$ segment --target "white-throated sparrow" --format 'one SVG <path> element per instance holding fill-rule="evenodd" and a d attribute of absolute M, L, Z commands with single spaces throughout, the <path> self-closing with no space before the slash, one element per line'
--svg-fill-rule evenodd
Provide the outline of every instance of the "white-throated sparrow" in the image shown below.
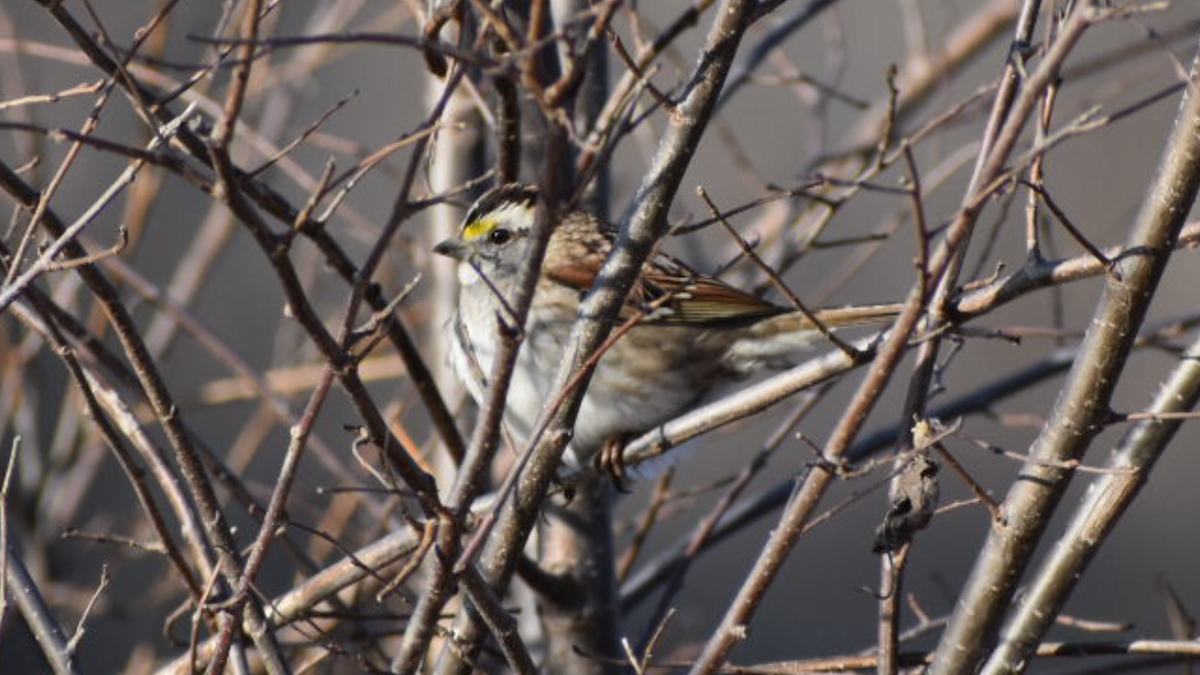
<path fill-rule="evenodd" d="M 645 312 L 640 322 L 618 339 L 600 359 L 577 417 L 570 449 L 576 463 L 591 459 L 606 442 L 618 441 L 649 430 L 697 404 L 713 387 L 763 369 L 790 365 L 820 335 L 807 316 L 736 289 L 715 277 L 699 273 L 671 257 L 658 252 L 649 259 L 622 312 L 623 319 Z M 493 188 L 477 200 L 467 213 L 458 236 L 439 243 L 433 251 L 460 260 L 458 306 L 450 336 L 453 342 L 449 358 L 456 374 L 476 400 L 482 402 L 498 345 L 497 317 L 505 308 L 496 293 L 511 303 L 521 263 L 526 259 L 539 191 L 536 187 L 514 183 Z M 550 239 L 526 325 L 507 400 L 506 419 L 515 433 L 526 439 L 543 405 L 553 396 L 550 389 L 584 292 L 590 289 L 616 238 L 612 226 L 581 210 L 563 213 Z M 819 310 L 817 318 L 829 328 L 888 323 L 898 311 L 896 304 Z"/>

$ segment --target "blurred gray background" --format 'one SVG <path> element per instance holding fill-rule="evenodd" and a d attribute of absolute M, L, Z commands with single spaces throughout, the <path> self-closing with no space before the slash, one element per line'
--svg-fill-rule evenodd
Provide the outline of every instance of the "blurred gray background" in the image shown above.
<path fill-rule="evenodd" d="M 1155 579 L 1166 579 L 1192 611 L 1200 611 L 1200 544 L 1197 436 L 1186 424 L 1143 493 L 1092 565 L 1065 611 L 1080 618 L 1134 623 L 1129 633 L 1096 636 L 1060 627 L 1052 639 L 1166 637 L 1170 633 Z M 878 558 L 870 552 L 875 527 L 885 507 L 885 490 L 875 490 L 811 532 L 797 548 L 733 660 L 748 663 L 850 653 L 875 644 Z M 343 167 L 416 128 L 427 115 L 426 74 L 418 52 L 394 45 L 340 46 L 314 70 L 279 69 L 266 91 L 293 98 L 288 113 L 277 121 L 281 146 L 346 96 L 350 101 L 290 158 L 313 178 L 331 156 Z M 1100 245 L 1121 243 L 1161 151 L 1178 99 L 1178 93 L 1100 131 L 1065 142 L 1047 162 L 1047 186 L 1075 223 Z M 1060 125 L 1096 104 L 1114 112 L 1170 85 L 1190 62 L 1200 33 L 1200 3 L 1183 0 L 1165 10 L 1096 26 L 1069 62 L 1054 121 Z M 305 341 L 283 318 L 279 285 L 246 232 L 235 226 L 216 267 L 190 309 L 250 363 L 262 368 L 313 361 Z M 862 111 L 832 100 L 823 149 L 813 147 L 811 113 L 791 87 L 751 83 L 719 115 L 761 179 L 783 187 L 799 184 L 815 154 L 839 151 Z M 908 58 L 903 8 L 894 0 L 845 0 L 785 42 L 788 61 L 821 78 L 840 42 L 846 63 L 836 89 L 862 102 L 881 99 L 887 68 Z M 81 657 L 99 672 L 140 671 L 130 635 L 141 635 L 162 660 L 171 652 L 156 635 L 165 614 L 163 565 L 136 556 L 112 568 L 114 584 L 81 646 Z M 100 76 L 69 53 L 69 40 L 34 2 L 11 2 L 0 9 L 2 99 L 60 91 Z M 775 521 L 772 514 L 702 557 L 689 578 L 662 655 L 683 655 L 714 628 Z M 986 533 L 987 511 L 973 505 L 941 515 L 917 540 L 906 588 L 934 618 L 946 614 Z M 95 461 L 101 468 L 95 484 L 78 493 L 67 483 L 50 492 L 41 514 L 62 514 L 19 526 L 26 537 L 52 538 L 65 527 L 144 533 L 128 521 L 139 518 L 122 475 L 98 446 L 68 461 Z M 160 361 L 189 420 L 218 454 L 230 451 L 256 407 L 252 401 L 207 405 L 201 388 L 228 374 L 189 339 L 181 336 Z M 209 212 L 209 199 L 175 179 L 168 179 L 129 264 L 157 284 L 167 284 Z M 677 471 L 676 487 L 703 484 L 739 469 L 791 409 L 786 405 L 703 438 Z M 673 218 L 708 216 L 693 188 L 702 184 L 726 208 L 761 196 L 713 129 L 699 149 L 673 207 Z M 943 402 L 1048 354 L 1058 347 L 1053 339 L 1030 337 L 1017 346 L 998 340 L 969 339 L 946 374 Z M 363 180 L 330 230 L 361 258 L 389 210 L 408 155 L 403 150 Z M 822 302 L 829 305 L 900 301 L 912 281 L 912 225 L 903 225 L 864 272 Z M 965 434 L 1023 453 L 1061 384 L 1057 377 L 965 422 Z M 61 365 L 48 353 L 37 359 L 35 384 L 22 392 L 22 414 L 35 416 L 37 436 L 24 439 L 26 454 L 17 481 L 37 464 L 68 460 L 55 446 L 55 422 L 66 387 Z M 91 592 L 111 548 L 66 539 L 51 544 L 41 566 L 58 598 Z M 964 69 L 943 83 L 907 126 L 913 128 L 996 77 L 1008 50 L 1007 28 Z M 85 150 L 52 205 L 65 218 L 79 213 L 125 164 L 110 156 Z M 615 153 L 611 213 L 622 214 L 644 172 L 654 139 L 664 124 L 661 113 Z M 1142 349 L 1131 360 L 1113 403 L 1118 411 L 1143 410 L 1176 357 Z M 188 36 L 210 34 L 219 3 L 184 1 L 174 11 L 165 56 L 173 62 L 192 63 L 206 51 Z M 1193 251 L 1183 250 L 1164 277 L 1150 320 L 1196 309 L 1200 264 Z M 1015 270 L 1024 258 L 1023 193 L 1006 212 L 993 205 L 980 222 L 1000 226 L 982 277 L 1000 262 Z M 866 192 L 836 215 L 831 237 L 844 238 L 870 233 L 907 200 L 892 194 Z M 381 280 L 397 289 L 428 266 L 426 220 L 407 222 Z M 987 2 L 972 0 L 909 0 L 920 12 L 931 47 Z M 950 445 L 978 481 L 1002 497 L 1020 465 L 954 441 Z M 976 322 L 987 327 L 1052 326 L 1052 293 L 1034 293 Z M 924 171 L 979 137 L 984 122 L 977 108 L 916 153 Z M 12 167 L 40 153 L 43 177 L 62 156 L 66 145 L 15 132 L 0 133 L 0 156 Z M 331 322 L 339 316 L 346 289 L 304 244 L 295 253 L 308 269 L 307 283 Z M 99 0 L 92 3 L 116 42 L 126 44 L 157 3 Z M 10 609 L 0 639 L 3 672 L 32 672 L 41 659 Z M 293 1 L 278 4 L 272 33 L 279 36 L 304 34 L 339 2 Z M 366 0 L 348 29 L 418 33 L 401 4 Z M 12 120 L 26 114 L 45 126 L 77 128 L 92 106 L 89 97 L 1 112 Z M 793 438 L 778 449 L 749 492 L 778 485 L 815 457 L 807 445 Z M 862 373 L 842 381 L 799 427 L 805 436 L 822 443 Z M 267 497 L 287 436 L 278 427 L 266 436 L 246 471 L 260 497 Z M 314 488 L 336 483 L 310 456 L 293 496 L 293 517 L 315 517 L 328 502 Z M 834 247 L 808 256 L 786 278 L 800 294 L 819 287 L 847 254 Z M 645 558 L 685 535 L 720 494 L 709 491 L 654 532 Z M 1095 278 L 1061 288 L 1066 327 L 1085 327 L 1101 285 Z M 400 377 L 373 382 L 376 401 L 399 400 L 411 432 L 428 433 L 417 401 Z M 669 246 L 703 270 L 721 263 L 729 242 L 713 232 Z M 967 164 L 926 199 L 930 223 L 944 223 L 957 205 L 969 172 Z M 348 456 L 349 438 L 340 428 L 355 417 L 339 393 L 323 412 L 318 433 Z M 143 132 L 121 100 L 107 107 L 96 135 L 133 141 Z M 703 33 L 692 29 L 677 42 L 678 64 L 669 59 L 655 81 L 668 89 L 694 61 Z M 897 423 L 904 390 L 894 383 L 869 422 L 869 430 Z M 663 1 L 638 3 L 649 24 L 661 27 L 690 3 Z M 297 205 L 308 193 L 287 170 L 272 169 L 269 181 Z M 824 502 L 829 507 L 877 483 L 879 474 L 839 484 Z M 633 519 L 643 510 L 650 484 L 643 482 L 619 504 L 618 518 Z M 88 232 L 93 241 L 110 242 L 123 213 L 113 208 Z M 409 325 L 436 341 L 440 331 L 419 303 L 408 310 Z M 1100 435 L 1085 461 L 1098 465 L 1123 431 L 1119 426 Z M 943 471 L 942 502 L 970 497 L 961 480 Z M 265 590 L 283 590 L 293 582 L 282 561 L 272 560 L 277 576 L 263 575 Z M 1118 64 L 1092 74 L 1072 72 L 1115 54 Z M 1064 256 L 1080 251 L 1059 230 L 1053 254 Z M 1081 474 L 1061 510 L 1067 513 L 1089 479 Z M 1079 665 L 1066 661 L 1040 664 L 1043 672 L 1071 672 Z M 647 604 L 627 622 L 630 635 L 640 635 Z M 986 237 L 984 228 L 967 256 L 972 270 Z M 148 326 L 155 311 L 142 304 L 135 315 Z M 891 170 L 878 182 L 895 185 L 904 173 Z M 752 41 L 771 26 L 769 19 L 752 30 Z M 13 426 L 0 431 L 7 454 Z M 753 225 L 760 211 L 734 221 Z M 760 72 L 778 74 L 769 61 Z M 627 20 L 614 23 L 627 36 Z"/>

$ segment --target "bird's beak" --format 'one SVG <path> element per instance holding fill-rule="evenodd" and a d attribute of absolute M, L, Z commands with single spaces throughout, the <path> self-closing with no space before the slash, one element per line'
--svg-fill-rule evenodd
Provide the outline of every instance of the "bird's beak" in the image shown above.
<path fill-rule="evenodd" d="M 438 254 L 443 255 L 458 260 L 462 260 L 466 258 L 468 254 L 468 248 L 461 240 L 454 238 L 444 240 L 433 247 L 433 251 Z"/>

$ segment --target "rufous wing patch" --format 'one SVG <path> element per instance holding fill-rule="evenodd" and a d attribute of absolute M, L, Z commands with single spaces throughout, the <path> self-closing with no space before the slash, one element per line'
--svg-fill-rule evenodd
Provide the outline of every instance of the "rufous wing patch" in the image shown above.
<path fill-rule="evenodd" d="M 627 303 L 620 313 L 621 318 L 628 318 L 666 296 L 671 296 L 644 320 L 659 323 L 701 325 L 731 321 L 748 320 L 780 314 L 786 310 L 765 300 L 737 289 L 716 278 L 695 273 L 673 259 L 662 257 L 655 260 L 660 264 L 648 264 L 631 292 Z M 599 264 L 584 263 L 545 269 L 546 278 L 582 293 L 591 288 L 599 272 Z"/>

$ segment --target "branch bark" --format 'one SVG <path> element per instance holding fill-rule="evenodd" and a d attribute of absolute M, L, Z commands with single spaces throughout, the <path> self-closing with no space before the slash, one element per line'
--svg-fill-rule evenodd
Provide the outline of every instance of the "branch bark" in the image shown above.
<path fill-rule="evenodd" d="M 1033 459 L 1022 468 L 1024 479 L 1016 482 L 1003 503 L 1004 524 L 994 526 L 959 599 L 953 616 L 939 644 L 929 673 L 940 675 L 974 672 L 987 644 L 1009 606 L 1019 578 L 1074 472 L 1055 467 L 1081 457 L 1110 414 L 1109 402 L 1148 307 L 1200 185 L 1200 98 L 1197 94 L 1197 65 L 1194 61 L 1184 100 L 1152 185 L 1134 223 L 1126 253 L 1115 261 L 1119 279 L 1109 277 L 1076 361 L 1056 404 L 1029 453 Z M 993 662 L 993 672 L 1021 670 L 1021 661 Z M 1006 647 L 1006 654 L 1028 653 L 1026 638 Z M 1035 608 L 1052 616 L 1044 605 Z"/>

